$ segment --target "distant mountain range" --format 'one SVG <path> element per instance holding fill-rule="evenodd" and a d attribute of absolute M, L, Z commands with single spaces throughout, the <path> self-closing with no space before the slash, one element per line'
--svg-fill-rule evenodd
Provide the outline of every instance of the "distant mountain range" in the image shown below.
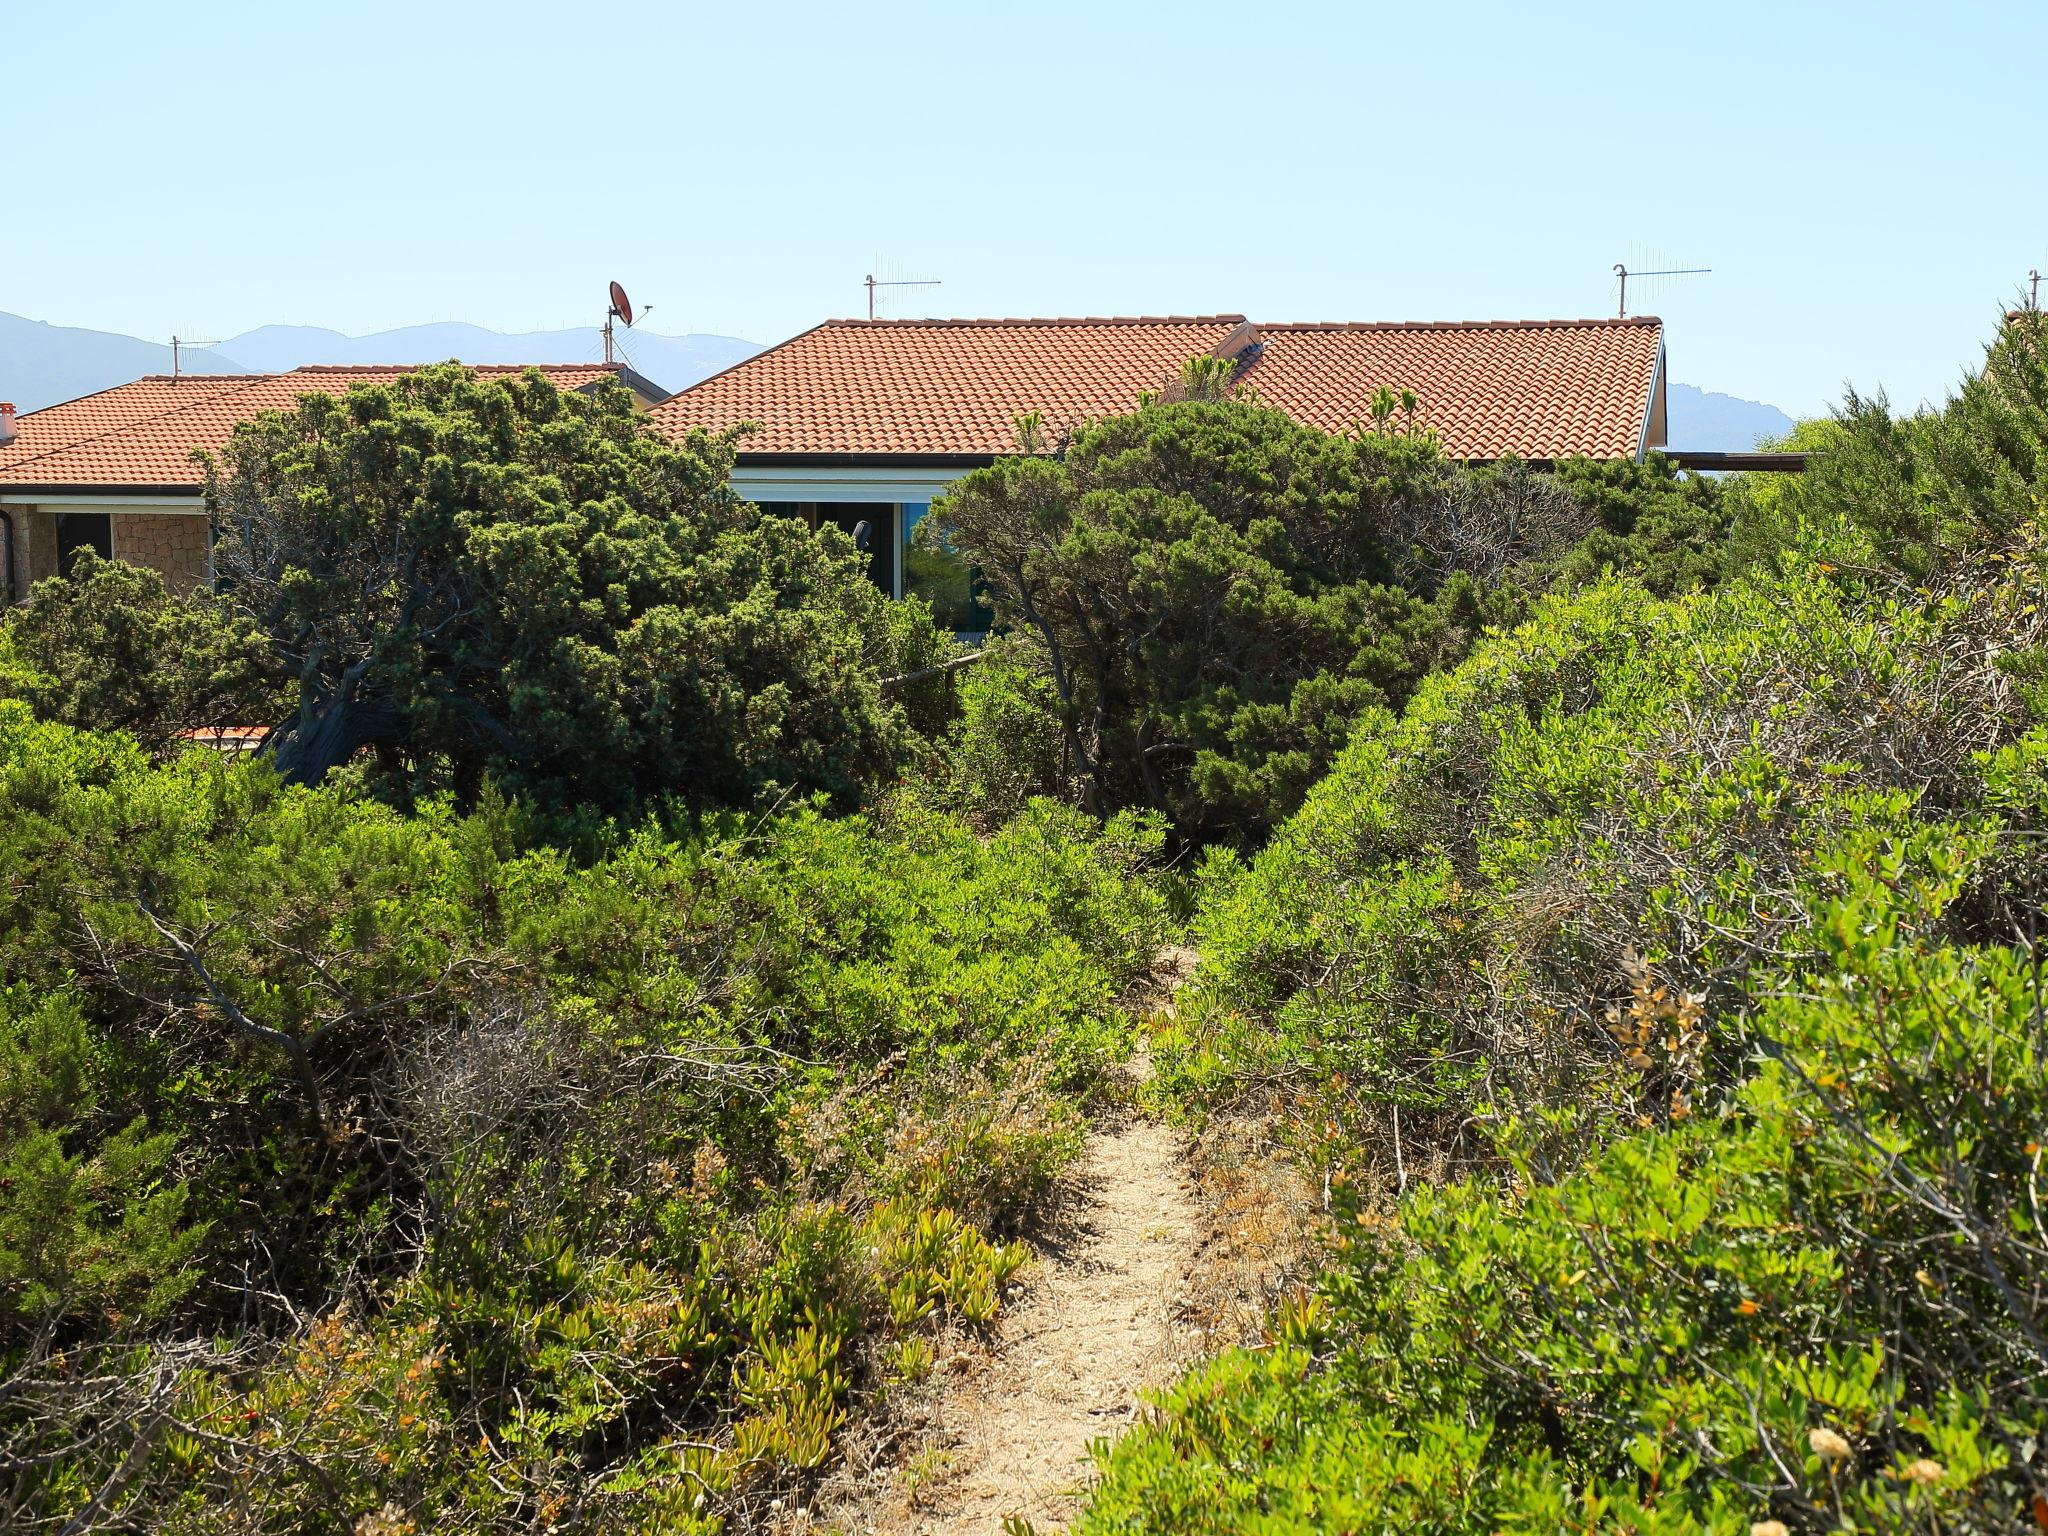
<path fill-rule="evenodd" d="M 315 364 L 411 364 L 456 359 L 475 364 L 596 362 L 602 343 L 594 327 L 507 334 L 464 323 L 450 322 L 413 326 L 357 337 L 318 327 L 266 325 L 206 348 L 182 348 L 181 367 L 190 373 L 279 372 Z M 0 312 L 0 397 L 25 412 L 172 368 L 170 347 L 123 335 L 54 325 Z M 1668 393 L 1669 446 L 1685 449 L 1739 452 L 1792 429 L 1793 419 L 1771 405 L 1673 382 Z M 673 337 L 635 329 L 618 336 L 623 361 L 668 393 L 689 386 L 762 350 L 758 344 L 732 337 L 699 333 Z"/>
<path fill-rule="evenodd" d="M 1674 449 L 1727 452 L 1744 451 L 1754 448 L 1760 439 L 1785 435 L 1796 425 L 1791 417 L 1774 406 L 1675 382 L 1667 386 L 1668 445 Z"/>
<path fill-rule="evenodd" d="M 505 334 L 463 323 L 438 323 L 354 337 L 318 327 L 263 326 L 207 348 L 181 348 L 180 368 L 194 374 L 284 371 L 317 364 L 409 364 L 458 359 L 471 364 L 596 362 L 603 354 L 596 328 Z M 171 372 L 171 347 L 123 335 L 54 325 L 0 312 L 0 398 L 26 412 L 153 374 Z M 642 330 L 619 332 L 619 359 L 667 392 L 678 391 L 762 350 L 758 343 L 706 333 L 673 337 Z"/>
<path fill-rule="evenodd" d="M 172 348 L 123 335 L 54 325 L 0 312 L 0 401 L 11 402 L 24 413 L 150 374 L 171 372 Z M 183 348 L 181 365 L 187 372 L 216 374 L 243 371 L 231 361 L 201 349 Z"/>
<path fill-rule="evenodd" d="M 279 372 L 314 364 L 414 364 L 457 359 L 470 364 L 593 363 L 602 359 L 601 334 L 594 328 L 504 334 L 466 323 L 449 322 L 412 326 L 354 338 L 323 328 L 273 325 L 261 327 L 221 342 L 215 351 L 255 372 Z M 757 343 L 706 333 L 671 337 L 643 330 L 617 331 L 618 358 L 670 394 L 763 350 Z"/>

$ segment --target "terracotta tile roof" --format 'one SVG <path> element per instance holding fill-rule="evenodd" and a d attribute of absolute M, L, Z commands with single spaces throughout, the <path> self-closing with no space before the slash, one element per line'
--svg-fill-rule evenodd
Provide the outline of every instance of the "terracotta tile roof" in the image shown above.
<path fill-rule="evenodd" d="M 1138 392 L 1174 378 L 1186 357 L 1211 351 L 1242 323 L 1241 315 L 1114 319 L 827 322 L 672 397 L 651 414 L 655 424 L 679 431 L 695 426 L 721 429 L 752 421 L 762 428 L 741 443 L 742 454 L 917 455 L 990 455 L 1017 451 L 1011 420 L 1020 413 L 1041 410 L 1051 430 L 1134 407 Z"/>
<path fill-rule="evenodd" d="M 236 424 L 265 410 L 289 408 L 302 393 L 344 394 L 351 384 L 415 371 L 405 366 L 311 366 L 285 374 L 150 377 L 18 417 L 16 440 L 0 448 L 0 492 L 23 486 L 83 491 L 101 487 L 160 489 L 170 494 L 199 487 L 204 477 L 189 455 L 196 449 L 221 450 Z M 541 365 L 539 370 L 563 389 L 577 389 L 620 374 L 617 365 Z M 484 378 L 522 373 L 516 366 L 488 365 L 473 369 Z"/>
<path fill-rule="evenodd" d="M 1634 456 L 1657 380 L 1662 324 L 1652 316 L 1615 320 L 1246 326 L 1238 315 L 1187 318 L 828 322 L 672 397 L 651 418 L 671 431 L 759 424 L 740 444 L 743 460 L 805 455 L 898 458 L 929 455 L 987 456 L 1018 451 L 1010 422 L 1019 413 L 1038 409 L 1052 430 L 1134 407 L 1139 392 L 1169 383 L 1189 356 L 1256 345 L 1241 374 L 1263 401 L 1329 431 L 1346 429 L 1368 416 L 1370 396 L 1381 386 L 1416 392 L 1422 421 L 1435 428 L 1454 458 Z"/>
<path fill-rule="evenodd" d="M 1638 450 L 1656 376 L 1662 323 L 1649 316 L 1624 320 L 1416 324 L 1260 325 L 1262 345 L 1241 376 L 1263 402 L 1328 431 L 1348 430 L 1368 416 L 1371 396 L 1379 387 L 1413 391 L 1421 400 L 1417 420 L 1435 430 L 1451 456 L 1459 459 L 1597 457 L 1633 457 Z"/>
<path fill-rule="evenodd" d="M 251 753 L 258 750 L 272 729 L 268 726 L 227 725 L 223 726 L 187 728 L 177 733 L 179 739 L 229 754 Z"/>

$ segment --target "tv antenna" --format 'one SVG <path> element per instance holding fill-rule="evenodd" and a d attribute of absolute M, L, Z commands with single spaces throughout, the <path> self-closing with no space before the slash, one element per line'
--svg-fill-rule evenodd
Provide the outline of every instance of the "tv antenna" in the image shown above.
<path fill-rule="evenodd" d="M 2029 298 L 2028 309 L 2038 311 L 2040 302 L 2038 298 L 2041 275 L 2039 269 L 2030 269 L 2028 274 L 2029 284 Z"/>
<path fill-rule="evenodd" d="M 1619 282 L 1618 317 L 1625 318 L 1627 314 L 1626 299 L 1627 284 L 1630 277 L 1649 278 L 1683 275 L 1701 275 L 1713 271 L 1706 268 L 1684 269 L 1665 269 L 1637 272 L 1630 272 L 1623 263 L 1616 263 L 1613 268 Z"/>
<path fill-rule="evenodd" d="M 173 368 L 171 379 L 174 386 L 181 376 L 181 350 L 186 347 L 205 347 L 219 344 L 217 340 L 202 341 L 198 340 L 183 340 L 174 334 L 170 339 L 170 344 L 173 355 Z"/>
<path fill-rule="evenodd" d="M 609 283 L 609 305 L 602 332 L 605 365 L 614 363 L 614 320 L 620 321 L 629 329 L 635 324 L 636 314 L 624 289 L 616 280 Z M 649 305 L 639 312 L 642 317 L 651 312 L 654 306 Z"/>
<path fill-rule="evenodd" d="M 875 292 L 877 288 L 891 288 L 901 286 L 941 286 L 941 280 L 879 280 L 871 273 L 864 278 L 864 283 L 867 290 L 868 318 L 871 322 L 876 318 L 875 309 Z"/>

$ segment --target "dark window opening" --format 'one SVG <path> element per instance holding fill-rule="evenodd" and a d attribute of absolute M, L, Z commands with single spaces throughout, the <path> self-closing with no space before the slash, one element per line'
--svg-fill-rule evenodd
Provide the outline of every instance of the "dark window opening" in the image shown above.
<path fill-rule="evenodd" d="M 836 527 L 853 539 L 869 556 L 867 575 L 886 595 L 895 596 L 897 561 L 894 503 L 837 503 L 761 502 L 762 511 L 774 515 L 798 517 L 814 530 L 824 526 Z"/>
<path fill-rule="evenodd" d="M 885 594 L 894 596 L 896 591 L 896 542 L 894 524 L 894 505 L 889 503 L 818 503 L 816 507 L 816 526 L 834 526 L 851 537 L 869 556 L 867 571 L 870 578 Z"/>
<path fill-rule="evenodd" d="M 58 565 L 60 573 L 68 574 L 75 552 L 90 548 L 103 560 L 112 560 L 111 515 L 104 513 L 62 513 L 57 516 Z"/>

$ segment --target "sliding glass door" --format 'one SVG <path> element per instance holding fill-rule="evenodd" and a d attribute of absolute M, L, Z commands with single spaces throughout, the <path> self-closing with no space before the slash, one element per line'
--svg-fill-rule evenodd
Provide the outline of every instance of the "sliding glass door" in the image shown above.
<path fill-rule="evenodd" d="M 980 597 L 981 584 L 975 569 L 960 555 L 947 547 L 920 547 L 911 540 L 916 526 L 929 509 L 929 503 L 911 503 L 900 506 L 903 535 L 903 596 L 919 596 L 931 604 L 936 625 L 962 636 L 986 634 L 991 624 L 991 610 Z"/>
<path fill-rule="evenodd" d="M 868 575 L 881 590 L 893 597 L 918 596 L 931 604 L 937 625 L 964 637 L 986 634 L 993 614 L 983 597 L 980 576 L 964 558 L 947 547 L 926 548 L 913 545 L 912 533 L 929 509 L 929 503 L 849 502 L 762 502 L 765 511 L 799 518 L 812 528 L 835 527 L 849 536 L 868 556 Z"/>

